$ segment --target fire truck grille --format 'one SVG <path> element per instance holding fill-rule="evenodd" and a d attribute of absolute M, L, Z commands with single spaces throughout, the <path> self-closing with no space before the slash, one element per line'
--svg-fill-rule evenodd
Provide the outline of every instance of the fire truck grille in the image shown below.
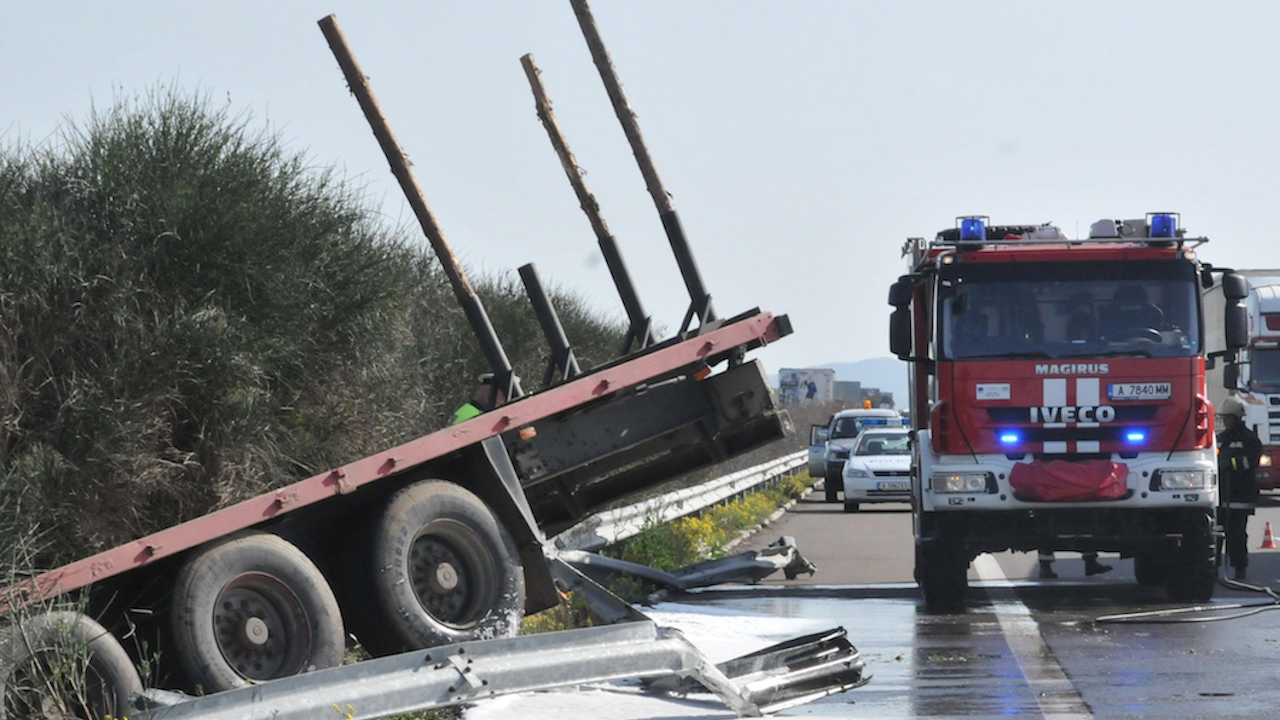
<path fill-rule="evenodd" d="M 1114 422 L 1118 424 L 1149 422 L 1155 418 L 1158 407 L 1153 405 L 1118 405 L 1114 407 L 1116 415 Z M 1005 407 L 1003 408 L 987 408 L 987 415 L 991 422 L 1003 425 L 1021 425 L 1031 421 L 1031 407 Z"/>

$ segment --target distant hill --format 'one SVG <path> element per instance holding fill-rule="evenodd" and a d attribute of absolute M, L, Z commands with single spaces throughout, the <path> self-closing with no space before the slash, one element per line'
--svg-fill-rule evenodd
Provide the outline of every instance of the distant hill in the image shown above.
<path fill-rule="evenodd" d="M 909 396 L 907 368 L 907 364 L 893 357 L 880 357 L 853 362 L 817 364 L 810 367 L 817 368 L 829 368 L 835 370 L 837 381 L 859 381 L 866 387 L 873 387 L 893 393 L 896 407 L 903 407 L 907 404 Z M 777 372 L 769 375 L 770 383 L 776 387 L 778 382 Z"/>

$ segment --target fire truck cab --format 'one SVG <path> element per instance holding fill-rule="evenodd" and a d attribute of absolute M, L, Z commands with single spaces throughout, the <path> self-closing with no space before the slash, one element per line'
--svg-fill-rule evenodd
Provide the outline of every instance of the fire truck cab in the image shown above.
<path fill-rule="evenodd" d="M 1117 552 L 1134 558 L 1139 583 L 1165 585 L 1172 599 L 1200 602 L 1211 597 L 1215 582 L 1215 509 L 1218 499 L 1213 410 L 1205 390 L 1206 349 L 1201 288 L 1213 284 L 1212 268 L 1199 262 L 1194 249 L 1207 240 L 1186 238 L 1176 214 L 1160 213 L 1141 220 L 1095 222 L 1087 239 L 1070 239 L 1052 225 L 992 226 L 986 217 L 965 217 L 931 241 L 911 238 L 903 248 L 911 269 L 890 288 L 892 352 L 909 363 L 914 424 L 912 491 L 917 580 L 928 603 L 957 602 L 966 595 L 969 562 L 982 552 L 1048 550 Z M 1243 311 L 1235 297 L 1224 317 L 1238 335 Z M 1231 295 L 1241 295 L 1239 277 L 1228 277 Z"/>

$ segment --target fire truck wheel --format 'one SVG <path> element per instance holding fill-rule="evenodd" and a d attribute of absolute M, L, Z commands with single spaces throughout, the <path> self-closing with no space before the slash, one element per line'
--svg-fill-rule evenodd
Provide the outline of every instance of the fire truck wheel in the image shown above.
<path fill-rule="evenodd" d="M 1135 554 L 1134 559 L 1134 574 L 1138 583 L 1143 586 L 1157 586 L 1164 585 L 1168 579 L 1169 565 L 1158 552 L 1144 552 Z"/>
<path fill-rule="evenodd" d="M 518 552 L 510 535 L 480 498 L 455 483 L 428 479 L 409 486 L 395 494 L 375 526 L 372 549 L 376 599 L 385 631 L 362 640 L 371 653 L 378 655 L 465 641 L 516 636 L 525 606 L 524 580 Z"/>
<path fill-rule="evenodd" d="M 955 606 L 963 603 L 968 593 L 967 571 L 969 562 L 966 556 L 956 548 L 941 541 L 916 546 L 916 557 L 915 576 L 927 606 L 935 607 Z"/>
<path fill-rule="evenodd" d="M 269 680 L 340 665 L 345 653 L 345 634 L 339 607 L 331 589 L 321 572 L 298 548 L 277 536 L 259 531 L 237 534 L 209 547 L 198 550 L 180 570 L 173 589 L 170 624 L 176 658 L 192 690 L 211 693 L 244 686 L 247 681 Z"/>
<path fill-rule="evenodd" d="M 15 720 L 29 718 L 83 718 L 122 717 L 133 713 L 131 699 L 143 691 L 142 680 L 124 648 L 105 628 L 88 617 L 72 612 L 50 612 L 26 619 L 8 629 L 0 647 L 0 720 Z"/>
<path fill-rule="evenodd" d="M 1206 520 L 1197 523 L 1184 532 L 1181 545 L 1176 551 L 1175 562 L 1180 571 L 1169 574 L 1166 584 L 1167 594 L 1172 601 L 1201 603 L 1211 599 L 1216 585 L 1215 563 L 1216 559 L 1216 548 L 1212 527 L 1212 521 Z"/>

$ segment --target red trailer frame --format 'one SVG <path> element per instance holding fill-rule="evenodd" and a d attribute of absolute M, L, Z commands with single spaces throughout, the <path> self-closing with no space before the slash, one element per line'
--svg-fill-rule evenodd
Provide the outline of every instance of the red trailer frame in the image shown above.
<path fill-rule="evenodd" d="M 232 533 L 252 527 L 322 501 L 351 494 L 359 488 L 412 469 L 430 461 L 532 423 L 637 386 L 683 367 L 699 363 L 711 365 L 752 348 L 763 346 L 790 333 L 787 319 L 763 312 L 699 336 L 670 345 L 510 403 L 491 412 L 172 527 L 51 570 L 9 591 L 19 591 L 21 604 L 55 597 L 151 564 Z"/>

